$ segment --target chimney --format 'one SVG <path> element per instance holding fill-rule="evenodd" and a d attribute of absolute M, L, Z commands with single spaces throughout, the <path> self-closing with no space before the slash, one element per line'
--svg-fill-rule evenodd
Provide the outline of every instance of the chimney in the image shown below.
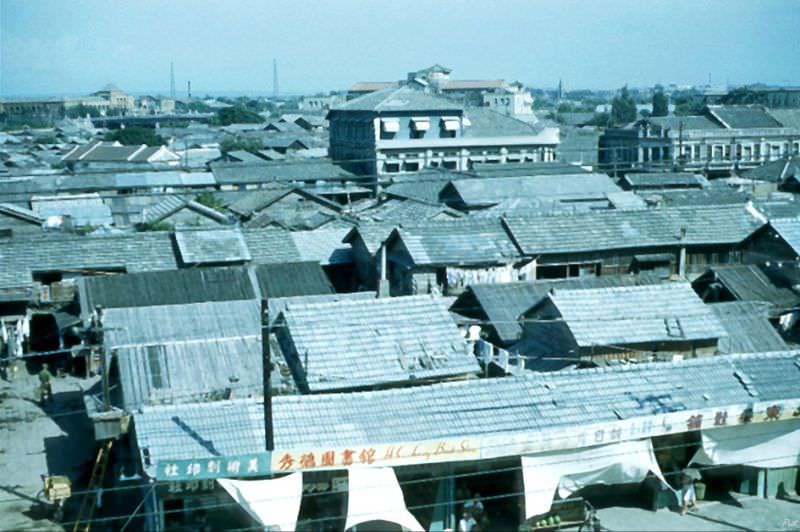
<path fill-rule="evenodd" d="M 684 243 L 687 232 L 687 228 L 681 225 L 679 238 L 681 246 L 679 252 L 678 275 L 682 277 L 686 275 L 686 248 Z"/>
<path fill-rule="evenodd" d="M 380 256 L 379 277 L 377 291 L 377 297 L 381 298 L 390 297 L 390 285 L 387 276 L 387 260 L 385 242 L 380 249 Z"/>

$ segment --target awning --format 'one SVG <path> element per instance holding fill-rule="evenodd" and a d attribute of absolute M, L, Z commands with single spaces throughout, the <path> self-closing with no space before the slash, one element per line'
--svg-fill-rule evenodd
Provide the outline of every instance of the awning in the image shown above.
<path fill-rule="evenodd" d="M 800 420 L 784 420 L 775 422 L 741 425 L 702 430 L 702 447 L 698 450 L 690 463 L 705 465 L 744 465 L 765 468 L 774 468 L 791 467 L 800 465 Z"/>
<path fill-rule="evenodd" d="M 430 124 L 430 120 L 426 117 L 411 117 L 411 121 L 413 128 L 417 131 L 425 131 L 429 130 Z"/>
<path fill-rule="evenodd" d="M 408 530 L 425 530 L 407 509 L 402 491 L 392 468 L 384 467 L 373 468 L 353 467 L 348 469 L 349 488 L 347 517 L 345 526 L 345 530 L 362 523 L 373 521 L 384 521 L 398 524 Z"/>
<path fill-rule="evenodd" d="M 263 527 L 282 531 L 289 530 L 295 530 L 301 503 L 303 486 L 302 481 L 302 473 L 298 472 L 280 478 L 267 480 L 245 481 L 226 479 L 217 479 L 219 483 L 243 509 Z"/>
<path fill-rule="evenodd" d="M 395 133 L 399 131 L 400 126 L 399 119 L 393 118 L 382 118 L 381 121 L 381 127 L 384 132 Z"/>
<path fill-rule="evenodd" d="M 544 514 L 550 510 L 556 490 L 561 498 L 567 498 L 575 491 L 592 484 L 614 484 L 643 481 L 649 470 L 667 486 L 654 454 L 651 439 L 621 442 L 578 450 L 542 453 L 521 457 L 523 473 L 526 518 Z"/>
<path fill-rule="evenodd" d="M 442 118 L 442 125 L 445 130 L 450 131 L 455 131 L 459 129 L 459 120 L 456 118 Z"/>

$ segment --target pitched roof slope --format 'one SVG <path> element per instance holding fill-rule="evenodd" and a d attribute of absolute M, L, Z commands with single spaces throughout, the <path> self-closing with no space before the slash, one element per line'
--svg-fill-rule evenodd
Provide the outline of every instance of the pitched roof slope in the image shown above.
<path fill-rule="evenodd" d="M 682 242 L 689 245 L 740 243 L 764 223 L 757 218 L 743 205 L 726 205 L 690 208 L 669 208 L 623 211 L 613 210 L 574 214 L 570 216 L 560 215 L 525 218 L 507 218 L 506 225 L 525 254 L 560 253 L 659 246 L 677 246 L 681 241 L 682 228 L 687 230 Z"/>
<path fill-rule="evenodd" d="M 333 108 L 331 111 L 368 111 L 380 113 L 385 112 L 432 111 L 456 111 L 460 113 L 463 109 L 463 106 L 447 98 L 433 95 L 412 87 L 405 85 L 398 88 L 391 87 L 375 91 L 356 98 Z"/>
<path fill-rule="evenodd" d="M 719 353 L 736 353 L 759 352 L 763 350 L 787 350 L 788 346 L 768 320 L 769 304 L 752 301 L 737 301 L 739 302 L 717 303 L 707 305 L 727 331 L 726 337 L 721 338 L 718 345 Z"/>
<path fill-rule="evenodd" d="M 423 379 L 440 378 L 479 372 L 479 366 L 443 302 L 426 295 L 362 300 L 344 300 L 329 302 L 289 303 L 278 320 L 286 324 L 277 334 L 290 338 L 293 353 L 299 360 L 284 352 L 299 381 L 304 381 L 309 391 L 318 391 L 354 388 Z"/>
<path fill-rule="evenodd" d="M 548 297 L 566 323 L 577 344 L 582 347 L 658 342 L 669 342 L 720 338 L 728 334 L 711 311 L 699 298 L 688 283 L 665 283 L 652 285 L 568 290 L 558 289 L 551 292 Z"/>

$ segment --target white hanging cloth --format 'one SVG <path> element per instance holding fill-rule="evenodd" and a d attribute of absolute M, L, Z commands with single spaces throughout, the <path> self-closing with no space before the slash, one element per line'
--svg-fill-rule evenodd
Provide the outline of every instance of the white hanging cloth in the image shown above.
<path fill-rule="evenodd" d="M 301 503 L 303 486 L 302 472 L 296 472 L 280 478 L 274 479 L 248 481 L 225 479 L 216 479 L 219 483 L 243 509 L 261 525 L 265 527 L 273 527 L 277 530 L 284 531 L 295 531 Z"/>
<path fill-rule="evenodd" d="M 345 530 L 362 523 L 379 520 L 398 524 L 405 529 L 415 531 L 424 529 L 412 514 L 407 510 L 403 494 L 393 469 L 389 467 L 350 467 L 348 471 L 349 488 L 347 517 L 345 526 Z"/>
<path fill-rule="evenodd" d="M 690 462 L 705 465 L 725 464 L 730 465 L 744 465 L 765 468 L 778 468 L 800 466 L 800 420 L 784 420 L 765 423 L 750 424 L 702 430 L 702 445 Z"/>
<path fill-rule="evenodd" d="M 525 513 L 527 518 L 547 513 L 551 508 L 556 488 L 560 497 L 567 498 L 575 491 L 592 484 L 612 484 L 642 481 L 650 470 L 666 486 L 666 482 L 656 460 L 650 438 L 642 440 L 625 441 L 583 449 L 534 454 L 521 457 L 525 495 Z"/>

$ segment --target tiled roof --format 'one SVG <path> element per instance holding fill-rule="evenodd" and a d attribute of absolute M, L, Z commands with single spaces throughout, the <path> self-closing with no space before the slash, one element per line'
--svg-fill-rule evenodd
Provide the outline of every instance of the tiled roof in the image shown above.
<path fill-rule="evenodd" d="M 677 246 L 681 241 L 681 230 L 685 227 L 686 233 L 683 242 L 687 245 L 720 244 L 740 243 L 763 224 L 742 205 L 688 208 L 670 208 L 624 211 L 613 210 L 565 215 L 544 216 L 532 218 L 508 218 L 506 222 L 513 237 L 525 254 L 560 253 L 667 246 Z"/>
<path fill-rule="evenodd" d="M 541 125 L 528 123 L 483 107 L 467 107 L 465 113 L 469 121 L 469 125 L 464 128 L 464 137 L 468 138 L 477 137 L 525 136 L 538 134 L 543 129 Z"/>
<path fill-rule="evenodd" d="M 628 173 L 622 178 L 622 182 L 627 184 L 633 188 L 673 188 L 677 187 L 684 188 L 692 187 L 697 188 L 702 188 L 707 181 L 702 175 L 689 173 L 671 172 L 664 172 L 660 173 Z"/>
<path fill-rule="evenodd" d="M 411 259 L 415 265 L 448 264 L 505 264 L 512 263 L 523 258 L 499 219 L 458 219 L 449 221 L 432 220 L 425 223 L 413 225 L 401 225 L 392 235 L 400 238 Z"/>
<path fill-rule="evenodd" d="M 287 263 L 290 262 L 301 262 L 303 259 L 292 239 L 290 231 L 276 228 L 260 228 L 256 229 L 246 229 L 242 230 L 247 246 L 252 258 L 253 263 L 258 264 Z"/>
<path fill-rule="evenodd" d="M 786 344 L 778 333 L 768 320 L 769 304 L 752 301 L 738 301 L 725 303 L 715 303 L 708 306 L 727 332 L 727 336 L 719 340 L 718 349 L 720 353 L 740 353 L 768 351 L 777 351 L 789 349 Z"/>
<path fill-rule="evenodd" d="M 753 179 L 764 180 L 777 183 L 782 183 L 789 177 L 800 178 L 800 156 L 796 155 L 779 159 L 764 164 L 755 168 L 743 172 L 742 176 Z"/>
<path fill-rule="evenodd" d="M 548 295 L 550 290 L 596 288 L 618 286 L 633 286 L 643 284 L 656 284 L 662 280 L 653 275 L 605 275 L 603 276 L 547 281 L 480 284 L 472 284 L 458 297 L 451 310 L 475 318 L 488 320 L 487 326 L 494 328 L 500 341 L 504 343 L 511 343 L 519 339 L 522 333 L 522 326 L 519 320 L 520 315 Z"/>
<path fill-rule="evenodd" d="M 779 309 L 790 309 L 800 305 L 800 297 L 790 289 L 776 286 L 757 265 L 732 265 L 730 266 L 717 266 L 712 268 L 695 281 L 703 283 L 706 278 L 712 278 L 722 284 L 738 301 L 766 302 L 773 305 Z"/>
<path fill-rule="evenodd" d="M 761 107 L 753 106 L 709 106 L 708 109 L 709 114 L 721 121 L 726 127 L 734 129 L 763 128 L 776 128 L 783 125 Z"/>
<path fill-rule="evenodd" d="M 604 346 L 656 342 L 675 342 L 719 338 L 727 334 L 718 320 L 687 283 L 664 283 L 649 285 L 582 289 L 557 289 L 551 292 L 548 297 L 569 329 L 579 347 Z"/>
<path fill-rule="evenodd" d="M 0 287 L 15 287 L 26 286 L 32 283 L 32 272 L 53 271 L 73 271 L 122 269 L 129 272 L 171 270 L 178 268 L 170 234 L 166 232 L 148 232 L 129 235 L 89 236 L 70 236 L 46 234 L 9 239 L 0 246 Z"/>
<path fill-rule="evenodd" d="M 777 233 L 792 249 L 796 253 L 800 256 L 800 217 L 795 218 L 774 218 L 769 221 L 770 225 Z"/>
<path fill-rule="evenodd" d="M 350 246 L 342 242 L 343 238 L 349 233 L 352 227 L 332 228 L 323 227 L 309 231 L 296 231 L 291 233 L 291 237 L 303 260 L 314 261 L 323 265 L 342 264 L 349 264 L 353 262 L 353 258 Z"/>
<path fill-rule="evenodd" d="M 249 261 L 251 257 L 246 243 L 240 231 L 236 229 L 215 229 L 213 230 L 188 230 L 175 232 L 175 239 L 182 262 L 187 265 L 196 264 L 233 263 Z"/>
<path fill-rule="evenodd" d="M 267 296 L 271 298 L 325 294 L 333 294 L 334 288 L 318 261 L 304 261 L 302 262 L 294 262 L 270 264 L 263 264 L 256 267 L 256 277 L 259 284 L 261 296 Z"/>
<path fill-rule="evenodd" d="M 373 208 L 363 211 L 358 214 L 358 219 L 380 222 L 403 222 L 433 219 L 457 218 L 463 216 L 463 213 L 442 205 L 433 205 L 429 203 L 409 199 L 405 200 L 397 199 L 390 199 L 385 202 Z"/>
<path fill-rule="evenodd" d="M 236 185 L 254 182 L 261 184 L 272 181 L 290 182 L 294 181 L 341 180 L 348 177 L 352 177 L 353 174 L 335 165 L 328 159 L 305 159 L 298 161 L 265 161 L 258 165 L 242 163 L 213 162 L 210 166 L 217 184 L 223 185 L 228 184 Z"/>
<path fill-rule="evenodd" d="M 332 113 L 340 111 L 368 111 L 380 113 L 387 112 L 430 111 L 448 111 L 460 114 L 463 110 L 463 106 L 447 98 L 434 95 L 405 85 L 397 88 L 392 87 L 378 90 L 358 97 L 331 109 Z"/>
<path fill-rule="evenodd" d="M 769 109 L 768 112 L 773 117 L 785 127 L 796 128 L 800 128 L 800 109 Z"/>
<path fill-rule="evenodd" d="M 485 206 L 495 204 L 505 199 L 535 198 L 540 200 L 549 199 L 567 201 L 573 200 L 606 199 L 608 193 L 621 192 L 620 188 L 606 174 L 589 173 L 549 176 L 507 177 L 465 179 L 452 180 L 441 193 L 443 200 L 455 206 L 452 202 L 468 207 Z"/>
<path fill-rule="evenodd" d="M 522 162 L 518 163 L 506 163 L 501 165 L 492 163 L 475 163 L 470 171 L 466 173 L 480 177 L 517 177 L 589 173 L 578 165 L 561 162 Z"/>
<path fill-rule="evenodd" d="M 722 126 L 705 116 L 699 115 L 690 115 L 686 116 L 649 117 L 646 120 L 663 128 L 675 131 L 676 132 L 683 128 L 684 131 L 697 130 L 715 130 L 722 129 Z"/>
<path fill-rule="evenodd" d="M 337 390 L 477 373 L 480 368 L 443 302 L 428 296 L 398 297 L 301 304 L 291 303 L 283 310 L 283 319 L 278 318 L 277 334 L 282 346 L 291 344 L 291 349 L 284 348 L 284 354 L 302 390 L 307 385 L 307 391 Z"/>
<path fill-rule="evenodd" d="M 537 433 L 594 422 L 608 422 L 680 411 L 747 404 L 756 396 L 761 401 L 781 401 L 798 398 L 797 380 L 800 375 L 799 352 L 786 352 L 720 356 L 673 362 L 650 363 L 566 372 L 543 373 L 495 379 L 479 379 L 381 391 L 276 397 L 272 399 L 275 449 L 355 448 L 415 441 Z M 138 448 L 147 450 L 153 463 L 176 459 L 199 459 L 262 452 L 265 446 L 263 404 L 255 400 L 237 400 L 211 404 L 144 407 L 135 417 Z M 747 388 L 735 374 L 736 370 L 748 376 Z"/>
<path fill-rule="evenodd" d="M 175 214 L 183 209 L 189 209 L 198 214 L 219 224 L 230 224 L 228 216 L 210 207 L 206 206 L 188 198 L 178 195 L 167 195 L 161 202 L 145 207 L 142 211 L 141 223 L 157 223 Z"/>
<path fill-rule="evenodd" d="M 108 353 L 117 356 L 124 408 L 132 410 L 144 404 L 198 401 L 216 395 L 219 400 L 227 387 L 234 389 L 238 395 L 263 395 L 260 302 L 252 300 L 242 301 L 212 302 L 178 305 L 107 309 L 103 316 L 104 342 Z"/>
<path fill-rule="evenodd" d="M 283 183 L 274 183 L 254 191 L 247 193 L 243 198 L 228 206 L 229 210 L 241 216 L 249 216 L 265 207 L 289 193 L 293 188 Z"/>

